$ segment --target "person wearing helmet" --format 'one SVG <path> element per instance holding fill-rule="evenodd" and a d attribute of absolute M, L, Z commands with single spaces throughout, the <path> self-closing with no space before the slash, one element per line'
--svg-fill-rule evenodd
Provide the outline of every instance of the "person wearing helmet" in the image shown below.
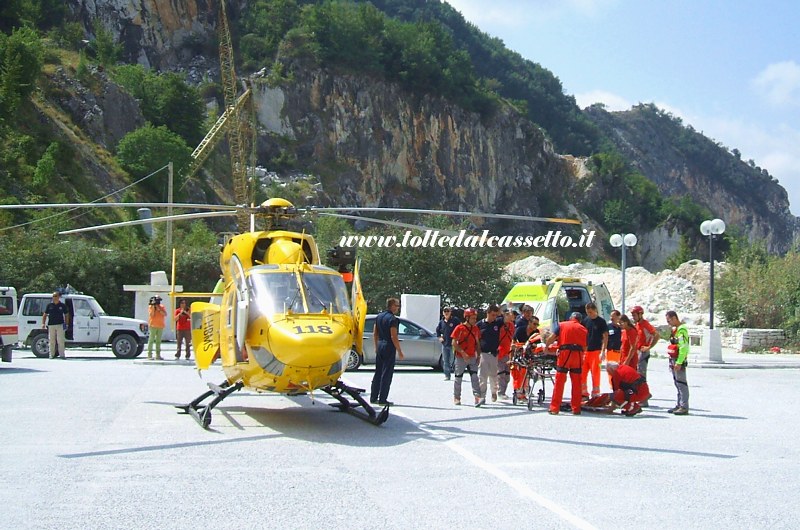
<path fill-rule="evenodd" d="M 638 336 L 638 363 L 637 370 L 643 377 L 647 378 L 647 368 L 651 350 L 659 340 L 659 335 L 656 329 L 647 320 L 643 318 L 643 307 L 636 305 L 631 310 L 631 315 L 635 323 Z M 644 408 L 649 405 L 646 399 L 641 404 Z"/>
<path fill-rule="evenodd" d="M 473 308 L 468 308 L 463 312 L 464 322 L 456 326 L 451 336 L 453 340 L 452 343 L 455 356 L 454 379 L 454 405 L 461 405 L 461 397 L 463 376 L 465 371 L 470 374 L 472 390 L 476 407 L 480 405 L 480 388 L 478 376 L 478 351 L 480 344 L 480 331 L 477 325 L 477 311 Z"/>
<path fill-rule="evenodd" d="M 569 320 L 559 323 L 558 335 L 553 334 L 547 337 L 545 341 L 548 346 L 558 338 L 558 355 L 555 368 L 556 372 L 555 382 L 549 411 L 550 415 L 557 415 L 560 410 L 567 373 L 569 373 L 571 385 L 571 407 L 573 415 L 581 415 L 581 368 L 583 355 L 587 346 L 588 331 L 581 323 L 583 315 L 579 312 L 573 312 Z"/>

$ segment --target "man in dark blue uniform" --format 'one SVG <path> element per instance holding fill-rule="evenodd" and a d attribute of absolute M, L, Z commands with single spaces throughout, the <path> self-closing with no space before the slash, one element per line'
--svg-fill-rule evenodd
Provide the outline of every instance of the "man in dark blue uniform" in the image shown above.
<path fill-rule="evenodd" d="M 441 344 L 442 358 L 442 366 L 444 374 L 444 379 L 448 382 L 451 378 L 451 373 L 453 370 L 453 364 L 454 360 L 452 346 L 452 334 L 454 329 L 461 322 L 458 318 L 452 315 L 452 311 L 450 307 L 443 307 L 443 317 L 437 325 L 436 332 L 438 339 Z"/>
<path fill-rule="evenodd" d="M 404 358 L 398 337 L 399 320 L 395 316 L 400 309 L 400 301 L 395 298 L 388 298 L 387 303 L 387 308 L 376 316 L 373 332 L 373 337 L 376 354 L 376 363 L 375 374 L 372 381 L 370 402 L 382 405 L 392 405 L 393 403 L 388 401 L 388 396 L 394 372 L 396 357 Z"/>
<path fill-rule="evenodd" d="M 480 342 L 481 352 L 479 366 L 479 381 L 481 396 L 476 408 L 486 403 L 487 388 L 491 390 L 492 402 L 497 401 L 498 383 L 497 379 L 498 365 L 497 359 L 500 340 L 500 331 L 504 324 L 504 320 L 497 305 L 493 304 L 487 308 L 486 318 L 478 322 L 477 325 L 481 333 Z"/>

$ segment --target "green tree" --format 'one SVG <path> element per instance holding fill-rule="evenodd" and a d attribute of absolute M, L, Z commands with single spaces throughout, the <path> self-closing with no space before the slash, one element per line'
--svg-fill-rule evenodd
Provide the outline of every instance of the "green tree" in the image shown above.
<path fill-rule="evenodd" d="M 113 33 L 104 27 L 101 21 L 95 20 L 93 27 L 95 37 L 91 44 L 96 54 L 97 61 L 105 67 L 109 67 L 115 65 L 121 56 L 122 50 L 122 46 L 114 41 Z"/>
<path fill-rule="evenodd" d="M 149 124 L 126 135 L 119 143 L 117 147 L 117 158 L 123 168 L 133 176 L 138 178 L 148 175 L 172 162 L 175 176 L 174 189 L 179 189 L 181 183 L 177 180 L 181 170 L 190 160 L 191 150 L 182 138 L 164 126 L 155 127 Z M 165 169 L 145 181 L 144 185 L 160 198 L 166 199 L 168 175 Z"/>
<path fill-rule="evenodd" d="M 36 80 L 40 74 L 43 63 L 44 51 L 41 41 L 35 31 L 29 28 L 22 28 L 13 31 L 9 36 L 0 33 L 0 119 L 15 115 L 22 101 L 31 95 L 34 89 Z"/>
<path fill-rule="evenodd" d="M 114 68 L 112 72 L 113 79 L 131 93 L 140 103 L 143 115 L 152 124 L 158 126 L 163 125 L 179 135 L 190 145 L 196 145 L 203 137 L 203 126 L 205 115 L 204 105 L 198 89 L 187 84 L 183 75 L 175 73 L 156 74 L 139 65 L 121 65 Z"/>
<path fill-rule="evenodd" d="M 33 184 L 38 188 L 43 190 L 47 188 L 51 180 L 57 173 L 57 160 L 59 152 L 59 144 L 53 141 L 48 147 L 43 155 L 39 160 L 34 171 Z"/>

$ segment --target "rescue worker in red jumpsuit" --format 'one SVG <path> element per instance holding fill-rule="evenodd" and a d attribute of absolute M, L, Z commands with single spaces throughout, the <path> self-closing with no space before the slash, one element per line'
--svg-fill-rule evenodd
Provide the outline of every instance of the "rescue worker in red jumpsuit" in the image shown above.
<path fill-rule="evenodd" d="M 625 315 L 621 315 L 619 319 L 620 326 L 622 330 L 622 335 L 620 353 L 620 359 L 619 364 L 624 364 L 636 369 L 638 364 L 638 333 L 632 321 Z"/>
<path fill-rule="evenodd" d="M 581 324 L 582 314 L 574 311 L 568 321 L 560 322 L 558 336 L 551 334 L 545 341 L 548 346 L 558 338 L 558 355 L 555 368 L 556 372 L 553 394 L 549 410 L 550 415 L 557 415 L 560 410 L 567 373 L 570 375 L 571 393 L 571 407 L 573 415 L 579 415 L 581 411 L 581 369 L 582 361 L 587 345 L 588 330 Z"/>
<path fill-rule="evenodd" d="M 476 407 L 480 404 L 481 395 L 478 376 L 478 364 L 480 345 L 480 329 L 476 326 L 477 318 L 477 310 L 468 307 L 463 313 L 465 321 L 455 327 L 451 335 L 455 355 L 454 382 L 454 405 L 461 405 L 461 397 L 463 376 L 465 372 L 469 373 Z"/>
<path fill-rule="evenodd" d="M 645 377 L 639 374 L 637 370 L 630 366 L 625 364 L 609 366 L 609 372 L 612 378 L 613 390 L 613 401 L 616 406 L 622 406 L 622 414 L 628 416 L 634 416 L 642 411 L 641 402 L 649 399 L 651 395 Z"/>

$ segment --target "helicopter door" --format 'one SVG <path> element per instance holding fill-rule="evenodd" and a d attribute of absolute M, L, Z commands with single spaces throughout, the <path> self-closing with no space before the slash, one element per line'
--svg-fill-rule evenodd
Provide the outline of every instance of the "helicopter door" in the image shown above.
<path fill-rule="evenodd" d="M 367 307 L 360 281 L 359 272 L 361 259 L 358 259 L 354 266 L 354 270 L 351 295 L 351 301 L 353 308 L 353 313 L 355 322 L 354 337 L 354 344 L 357 352 L 363 356 L 363 339 L 364 329 L 367 311 Z"/>
<path fill-rule="evenodd" d="M 235 288 L 235 304 L 233 308 L 233 322 L 230 324 L 235 337 L 236 353 L 236 358 L 239 363 L 245 360 L 243 354 L 247 328 L 249 307 L 249 289 L 244 271 L 241 262 L 238 257 L 234 254 L 230 261 L 230 271 L 234 281 Z"/>

